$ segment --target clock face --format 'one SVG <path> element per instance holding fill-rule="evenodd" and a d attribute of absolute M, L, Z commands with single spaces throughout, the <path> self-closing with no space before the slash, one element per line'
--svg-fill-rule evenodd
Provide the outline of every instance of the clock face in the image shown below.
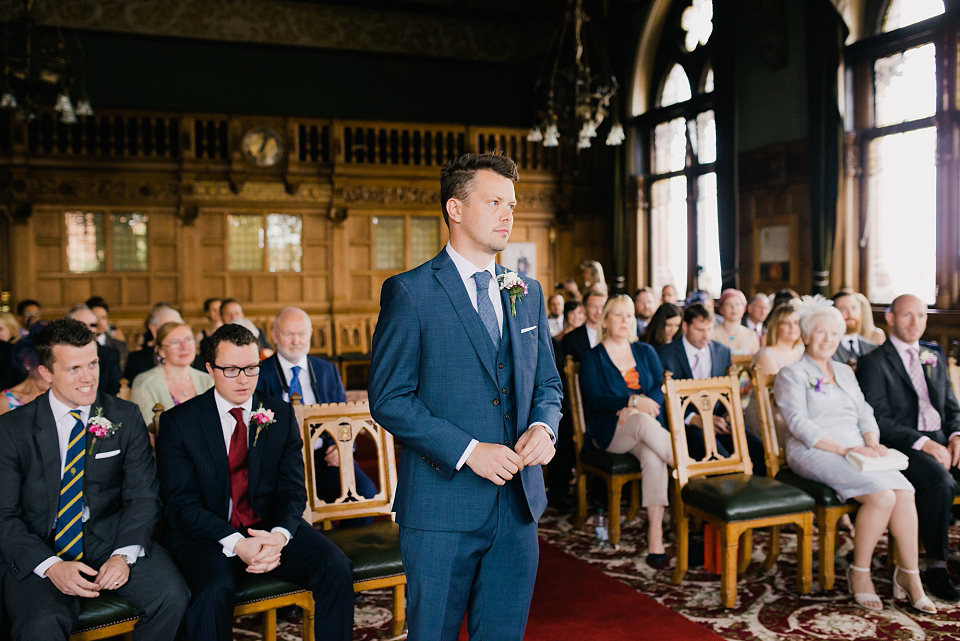
<path fill-rule="evenodd" d="M 268 128 L 255 128 L 246 133 L 243 139 L 242 146 L 247 157 L 257 166 L 266 167 L 274 166 L 281 158 L 284 151 L 283 142 L 279 134 Z"/>

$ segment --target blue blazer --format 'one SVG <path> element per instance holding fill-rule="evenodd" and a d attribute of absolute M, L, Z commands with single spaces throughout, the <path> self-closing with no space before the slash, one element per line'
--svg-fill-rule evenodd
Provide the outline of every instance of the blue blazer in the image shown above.
<path fill-rule="evenodd" d="M 676 379 L 689 379 L 694 378 L 681 338 L 678 336 L 675 340 L 657 347 L 656 350 L 662 364 L 664 371 L 671 371 Z M 718 342 L 711 340 L 709 344 L 711 359 L 711 377 L 726 376 L 729 369 L 732 365 L 732 354 L 730 349 Z"/>
<path fill-rule="evenodd" d="M 653 347 L 643 342 L 633 342 L 631 346 L 635 360 L 641 388 L 639 392 L 628 388 L 618 368 L 614 365 L 602 343 L 593 348 L 582 357 L 580 368 L 580 386 L 583 399 L 586 430 L 599 448 L 606 450 L 613 437 L 618 419 L 616 412 L 627 406 L 630 395 L 641 393 L 658 403 L 663 408 L 658 417 L 659 422 L 664 426 L 664 396 L 662 391 L 663 368 Z"/>
<path fill-rule="evenodd" d="M 465 467 L 457 471 L 456 466 L 472 439 L 485 443 L 502 443 L 505 417 L 499 403 L 500 389 L 496 382 L 496 363 L 487 333 L 467 293 L 455 264 L 445 249 L 430 262 L 386 280 L 381 291 L 381 309 L 373 341 L 368 391 L 373 418 L 403 442 L 397 492 L 394 506 L 399 524 L 414 528 L 441 531 L 472 531 L 483 525 L 494 507 L 499 487 Z M 542 288 L 536 280 L 524 279 L 530 291 L 516 303 L 516 316 L 511 315 L 509 295 L 501 291 L 504 314 L 504 335 L 510 338 L 513 356 L 513 392 L 517 409 L 516 423 L 508 426 L 519 437 L 533 422 L 543 422 L 556 432 L 560 417 L 561 385 L 554 359 Z M 533 519 L 538 520 L 546 506 L 543 473 L 539 467 L 525 467 L 520 474 L 524 495 Z M 497 265 L 497 275 L 506 271 Z"/>
<path fill-rule="evenodd" d="M 346 394 L 337 368 L 333 363 L 308 354 L 309 376 L 317 403 L 327 403 L 346 402 Z M 283 376 L 277 353 L 262 361 L 260 374 L 257 384 L 257 391 L 283 400 L 283 394 L 289 391 L 288 385 Z"/>

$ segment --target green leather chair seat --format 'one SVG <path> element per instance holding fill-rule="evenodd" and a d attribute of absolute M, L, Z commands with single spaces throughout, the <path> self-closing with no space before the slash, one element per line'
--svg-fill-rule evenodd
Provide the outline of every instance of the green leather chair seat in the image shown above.
<path fill-rule="evenodd" d="M 136 619 L 138 615 L 137 611 L 123 599 L 111 592 L 105 592 L 100 596 L 94 599 L 82 599 L 78 625 L 75 632 L 101 627 L 121 622 L 125 620 Z"/>
<path fill-rule="evenodd" d="M 780 514 L 797 513 L 814 509 L 814 499 L 808 494 L 794 487 L 770 478 L 754 475 L 732 474 L 728 475 L 692 479 L 682 488 L 682 499 L 688 505 L 729 522 L 749 520 Z"/>
<path fill-rule="evenodd" d="M 400 575 L 404 573 L 399 546 L 399 526 L 391 520 L 353 528 L 343 528 L 322 532 L 343 551 L 353 564 L 354 582 Z"/>
<path fill-rule="evenodd" d="M 775 476 L 776 480 L 787 484 L 802 490 L 814 498 L 816 505 L 823 507 L 841 507 L 846 504 L 840 499 L 836 492 L 830 487 L 821 483 L 801 477 L 789 469 L 784 468 Z M 852 500 L 847 503 L 853 503 Z"/>
<path fill-rule="evenodd" d="M 251 575 L 243 578 L 236 595 L 236 604 L 238 605 L 285 595 L 301 591 L 305 588 L 268 576 L 260 575 Z"/>
<path fill-rule="evenodd" d="M 641 473 L 640 461 L 630 454 L 615 454 L 601 451 L 591 443 L 586 442 L 580 452 L 580 459 L 581 463 L 611 475 L 618 475 L 636 473 Z M 584 436 L 588 441 L 590 437 Z"/>

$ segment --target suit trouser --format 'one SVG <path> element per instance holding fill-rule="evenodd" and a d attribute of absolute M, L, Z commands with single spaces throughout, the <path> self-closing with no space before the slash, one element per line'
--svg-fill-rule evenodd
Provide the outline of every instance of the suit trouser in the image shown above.
<path fill-rule="evenodd" d="M 570 482 L 573 476 L 572 470 L 576 464 L 576 454 L 573 433 L 574 426 L 570 417 L 569 408 L 564 407 L 563 414 L 558 426 L 555 456 L 547 467 L 547 490 L 552 502 L 562 502 L 569 498 L 570 488 Z"/>
<path fill-rule="evenodd" d="M 954 495 L 957 483 L 960 478 L 960 470 L 953 468 L 948 471 L 926 452 L 910 449 L 904 451 L 909 460 L 908 468 L 902 472 L 914 487 L 920 537 L 924 545 L 926 556 L 932 559 L 946 561 L 948 557 L 948 532 Z"/>
<path fill-rule="evenodd" d="M 318 641 L 348 641 L 352 638 L 354 601 L 352 565 L 340 549 L 311 527 L 301 523 L 282 552 L 280 565 L 266 575 L 312 590 L 316 608 L 315 637 Z M 191 590 L 191 599 L 184 618 L 187 641 L 233 641 L 232 622 L 238 584 L 246 574 L 246 564 L 237 557 L 226 557 L 219 544 L 176 537 L 168 545 Z"/>
<path fill-rule="evenodd" d="M 500 487 L 494 506 L 487 520 L 479 529 L 468 532 L 421 530 L 400 525 L 401 552 L 408 583 L 408 641 L 454 641 L 458 638 L 465 612 L 468 613 L 468 627 L 471 641 L 521 641 L 524 635 L 539 561 L 539 547 L 536 522 L 531 519 L 519 476 L 515 476 L 513 480 Z"/>
<path fill-rule="evenodd" d="M 147 556 L 140 557 L 131 569 L 128 582 L 113 591 L 142 613 L 134 631 L 135 641 L 169 641 L 177 637 L 189 597 L 187 586 L 167 552 L 155 543 Z M 18 582 L 11 571 L 5 571 L 3 579 L 3 590 L 6 607 L 12 621 L 11 639 L 29 641 L 57 639 L 68 639 L 77 622 L 83 598 L 62 594 L 50 579 L 37 577 L 33 572 Z M 85 550 L 84 557 L 91 568 L 98 569 L 110 557 L 113 547 L 99 550 Z"/>

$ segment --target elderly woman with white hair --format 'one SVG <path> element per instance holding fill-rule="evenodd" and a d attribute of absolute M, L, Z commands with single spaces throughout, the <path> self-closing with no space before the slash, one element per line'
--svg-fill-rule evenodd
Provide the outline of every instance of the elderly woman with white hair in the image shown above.
<path fill-rule="evenodd" d="M 857 517 L 854 541 L 854 560 L 847 572 L 848 584 L 857 604 L 866 609 L 877 611 L 884 607 L 872 583 L 870 567 L 875 547 L 888 526 L 898 545 L 901 565 L 896 568 L 893 578 L 894 596 L 899 599 L 908 597 L 914 608 L 930 615 L 937 610 L 924 592 L 918 571 L 918 529 L 913 487 L 899 471 L 860 472 L 844 458 L 851 451 L 875 458 L 886 454 L 886 448 L 879 443 L 879 430 L 871 407 L 865 400 L 852 369 L 831 359 L 845 331 L 845 324 L 840 312 L 824 299 L 807 297 L 798 309 L 801 333 L 806 349 L 800 361 L 780 369 L 774 389 L 777 406 L 787 423 L 786 456 L 791 469 L 799 475 L 830 486 L 844 502 L 852 497 L 861 504 Z"/>

